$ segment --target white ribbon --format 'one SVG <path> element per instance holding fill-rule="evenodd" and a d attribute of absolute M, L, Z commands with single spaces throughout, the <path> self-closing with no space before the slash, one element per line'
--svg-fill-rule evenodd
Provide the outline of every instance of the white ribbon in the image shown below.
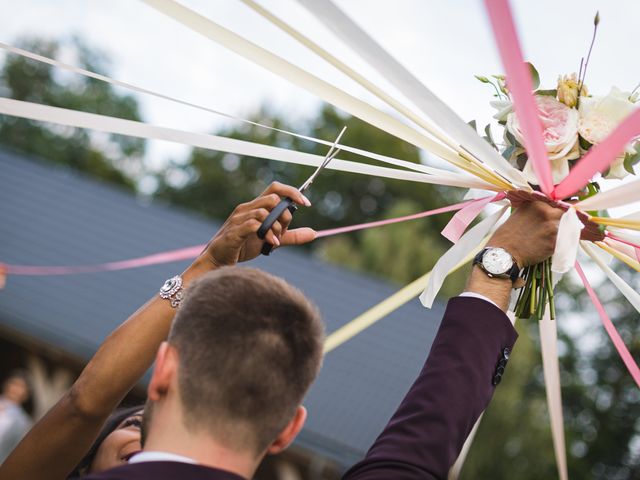
<path fill-rule="evenodd" d="M 578 217 L 575 208 L 571 207 L 561 216 L 556 239 L 556 244 L 552 259 L 552 271 L 556 273 L 563 274 L 572 269 L 575 263 L 580 237 L 580 233 L 584 226 Z"/>
<path fill-rule="evenodd" d="M 139 122 L 27 102 L 0 97 L 0 113 L 38 121 L 50 122 L 73 127 L 90 129 L 148 139 L 169 141 L 197 147 L 302 165 L 317 166 L 324 160 L 321 156 L 224 137 L 185 131 L 151 125 Z M 335 159 L 326 167 L 329 169 L 425 183 L 455 186 L 468 187 L 465 181 L 454 180 L 447 177 L 443 177 Z"/>
<path fill-rule="evenodd" d="M 91 78 L 139 93 L 152 96 L 230 119 L 273 131 L 282 133 L 319 144 L 332 145 L 332 142 L 273 127 L 225 113 L 211 108 L 196 104 L 160 93 L 129 83 L 115 79 L 53 59 L 0 42 L 0 48 L 19 56 L 54 66 L 76 74 Z M 483 189 L 495 189 L 497 188 L 477 178 L 461 173 L 457 173 L 447 170 L 439 169 L 420 164 L 382 155 L 345 145 L 337 144 L 338 149 L 390 164 L 433 175 L 440 175 L 444 178 L 448 176 L 452 179 L 466 180 L 481 185 Z"/>
<path fill-rule="evenodd" d="M 584 211 L 591 210 L 602 210 L 610 208 L 629 204 L 635 202 L 640 201 L 640 180 L 636 180 L 621 185 L 606 191 L 600 192 L 576 204 L 576 207 Z"/>
<path fill-rule="evenodd" d="M 568 476 L 562 405 L 560 376 L 557 346 L 557 322 L 550 319 L 550 312 L 547 305 L 543 318 L 539 322 L 539 326 L 544 379 L 546 388 L 546 393 L 551 425 L 552 437 L 558 472 L 560 480 L 568 480 Z"/>
<path fill-rule="evenodd" d="M 392 56 L 340 9 L 329 0 L 297 0 L 303 5 L 365 60 L 436 123 L 440 129 L 448 134 L 461 146 L 485 164 L 490 166 L 519 188 L 531 190 L 523 174 L 512 166 L 449 107 Z"/>
<path fill-rule="evenodd" d="M 307 90 L 324 100 L 353 115 L 393 135 L 443 158 L 455 165 L 459 165 L 461 161 L 457 154 L 448 147 L 390 115 L 347 93 L 336 87 L 223 27 L 215 22 L 172 0 L 143 0 L 145 3 L 194 31 L 222 45 L 249 60 Z"/>
<path fill-rule="evenodd" d="M 445 279 L 457 263 L 468 254 L 469 251 L 478 246 L 481 242 L 485 242 L 489 238 L 486 238 L 509 207 L 504 206 L 498 211 L 483 220 L 465 233 L 454 246 L 449 249 L 438 261 L 434 267 L 427 286 L 420 296 L 420 300 L 423 306 L 430 308 Z"/>
<path fill-rule="evenodd" d="M 597 250 L 587 242 L 581 242 L 581 246 L 585 252 L 589 255 L 598 266 L 607 276 L 610 280 L 633 306 L 640 313 L 640 295 L 632 288 L 608 266 L 601 252 Z"/>

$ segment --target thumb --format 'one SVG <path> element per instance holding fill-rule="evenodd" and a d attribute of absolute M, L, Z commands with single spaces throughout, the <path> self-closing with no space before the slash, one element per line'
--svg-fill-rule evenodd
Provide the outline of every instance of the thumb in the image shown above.
<path fill-rule="evenodd" d="M 307 227 L 297 228 L 298 229 L 289 230 L 284 234 L 280 240 L 282 245 L 298 245 L 307 243 L 313 241 L 317 236 L 316 230 Z"/>

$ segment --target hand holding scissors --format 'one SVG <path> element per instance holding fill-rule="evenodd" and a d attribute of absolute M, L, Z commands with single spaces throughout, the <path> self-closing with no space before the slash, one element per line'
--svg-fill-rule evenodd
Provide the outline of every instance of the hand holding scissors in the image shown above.
<path fill-rule="evenodd" d="M 264 239 L 267 234 L 281 215 L 287 210 L 292 214 L 298 209 L 295 203 L 290 197 L 285 197 L 269 214 L 258 229 L 257 234 L 260 239 Z M 341 131 L 321 163 L 313 173 L 298 189 L 299 193 L 304 193 L 313 182 L 318 175 L 341 150 L 336 147 L 345 131 L 347 127 L 345 126 Z M 261 253 L 268 256 L 273 248 L 272 243 L 264 242 Z"/>

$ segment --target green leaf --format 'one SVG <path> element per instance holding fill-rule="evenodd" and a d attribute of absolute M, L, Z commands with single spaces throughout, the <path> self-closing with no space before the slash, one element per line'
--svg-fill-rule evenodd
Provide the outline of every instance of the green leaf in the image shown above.
<path fill-rule="evenodd" d="M 473 130 L 477 132 L 477 126 L 476 121 L 475 119 L 468 122 L 467 122 L 473 129 Z"/>
<path fill-rule="evenodd" d="M 539 87 L 540 83 L 540 77 L 538 72 L 531 62 L 526 62 L 529 68 L 532 80 L 533 86 L 533 90 L 535 90 Z"/>
<path fill-rule="evenodd" d="M 536 90 L 534 93 L 537 95 L 549 96 L 556 97 L 557 95 L 557 89 L 551 89 L 547 90 Z"/>
<path fill-rule="evenodd" d="M 488 78 L 484 76 L 474 75 L 474 77 L 478 80 L 483 83 L 491 83 L 489 79 Z"/>
<path fill-rule="evenodd" d="M 637 151 L 635 154 L 632 154 L 626 153 L 624 159 L 624 166 L 625 170 L 632 174 L 635 174 L 633 167 L 639 162 L 640 162 L 640 152 Z M 636 145 L 636 149 L 638 149 L 638 145 Z"/>
<path fill-rule="evenodd" d="M 491 145 L 495 148 L 497 149 L 497 148 L 494 141 L 492 137 L 491 128 L 490 124 L 487 124 L 484 130 L 485 134 L 484 139 Z"/>
<path fill-rule="evenodd" d="M 509 144 L 516 146 L 518 145 L 518 143 L 515 137 L 509 130 L 505 129 L 505 137 Z"/>
<path fill-rule="evenodd" d="M 585 139 L 581 136 L 579 136 L 579 142 L 580 146 L 583 150 L 587 150 L 591 148 L 592 144 Z"/>

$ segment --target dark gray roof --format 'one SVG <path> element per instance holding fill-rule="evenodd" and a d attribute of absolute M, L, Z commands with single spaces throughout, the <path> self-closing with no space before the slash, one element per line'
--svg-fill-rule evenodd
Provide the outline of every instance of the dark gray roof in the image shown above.
<path fill-rule="evenodd" d="M 128 193 L 88 178 L 66 168 L 53 166 L 0 149 L 0 261 L 9 264 L 54 265 L 81 265 L 126 259 L 206 242 L 217 228 L 215 223 L 174 208 L 141 200 Z M 386 423 L 422 366 L 440 321 L 442 305 L 426 311 L 414 300 L 328 355 L 321 373 L 306 400 L 309 416 L 307 425 L 297 441 L 301 447 L 310 449 L 343 465 L 349 465 L 361 457 Z M 108 333 L 156 291 L 166 278 L 182 270 L 188 261 L 116 272 L 48 277 L 9 277 L 6 288 L 0 292 L 0 325 L 88 360 Z M 396 291 L 397 286 L 318 261 L 303 251 L 291 248 L 277 251 L 272 257 L 253 260 L 252 265 L 281 276 L 300 288 L 319 306 L 330 333 Z"/>

